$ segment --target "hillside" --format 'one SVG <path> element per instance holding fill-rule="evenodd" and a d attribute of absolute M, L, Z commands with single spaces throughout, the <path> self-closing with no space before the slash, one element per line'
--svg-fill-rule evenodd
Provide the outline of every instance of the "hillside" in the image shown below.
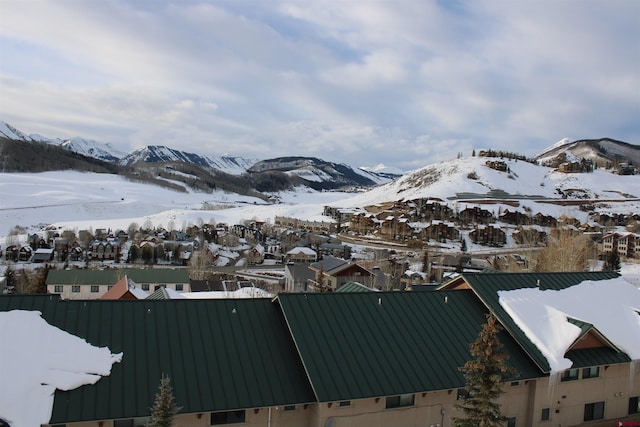
<path fill-rule="evenodd" d="M 603 212 L 640 212 L 640 175 L 619 175 L 600 169 L 590 173 L 562 173 L 550 168 L 522 161 L 504 160 L 508 170 L 503 172 L 486 166 L 487 157 L 470 157 L 434 164 L 407 174 L 395 181 L 342 201 L 344 207 L 358 207 L 423 198 L 441 199 L 454 209 L 473 204 L 493 205 L 492 209 L 507 209 L 542 213 L 557 216 L 564 214 L 578 216 L 586 220 L 588 210 Z M 584 205 L 581 212 L 580 203 Z"/>
<path fill-rule="evenodd" d="M 540 163 L 545 164 L 554 163 L 554 160 L 562 156 L 567 160 L 578 159 L 588 159 L 592 160 L 596 167 L 603 167 L 617 163 L 630 163 L 634 165 L 640 165 L 640 146 L 608 138 L 601 138 L 599 139 L 584 139 L 573 141 L 564 139 L 540 152 L 535 157 Z"/>
<path fill-rule="evenodd" d="M 124 173 L 125 170 L 112 163 L 103 161 L 92 157 L 84 156 L 75 152 L 66 150 L 62 147 L 37 141 L 22 141 L 9 139 L 5 137 L 0 137 L 0 170 L 7 172 L 37 172 L 72 169 L 90 172 L 111 173 Z"/>

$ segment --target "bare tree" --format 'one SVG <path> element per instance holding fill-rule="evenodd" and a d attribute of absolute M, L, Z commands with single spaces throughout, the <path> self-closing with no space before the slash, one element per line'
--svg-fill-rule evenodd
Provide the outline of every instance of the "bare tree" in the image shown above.
<path fill-rule="evenodd" d="M 586 235 L 570 230 L 557 228 L 550 234 L 546 248 L 540 250 L 535 258 L 535 267 L 532 269 L 537 272 L 558 272 L 585 271 L 588 266 L 588 258 L 592 251 L 592 241 Z"/>

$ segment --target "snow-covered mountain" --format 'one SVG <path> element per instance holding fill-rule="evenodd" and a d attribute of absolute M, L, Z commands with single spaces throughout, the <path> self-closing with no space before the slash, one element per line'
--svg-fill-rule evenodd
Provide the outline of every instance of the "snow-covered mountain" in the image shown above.
<path fill-rule="evenodd" d="M 95 158 L 109 162 L 117 162 L 127 154 L 114 147 L 111 143 L 101 143 L 93 140 L 89 140 L 78 137 L 75 137 L 64 141 L 59 145 L 69 151 L 75 152 L 82 155 Z"/>
<path fill-rule="evenodd" d="M 173 149 L 165 146 L 147 146 L 134 151 L 124 157 L 118 162 L 123 165 L 133 165 L 140 162 L 152 163 L 165 162 L 181 162 L 190 163 L 219 170 L 234 175 L 240 175 L 245 172 L 258 161 L 258 159 L 246 158 L 235 156 L 205 156 Z"/>
<path fill-rule="evenodd" d="M 620 162 L 630 162 L 634 165 L 640 164 L 640 146 L 608 138 L 592 139 L 585 139 L 572 141 L 567 138 L 565 138 L 544 149 L 534 157 L 537 160 L 542 164 L 547 164 L 554 163 L 554 160 L 563 155 L 568 160 L 590 159 L 596 164 L 604 167 L 607 163 Z"/>
<path fill-rule="evenodd" d="M 28 136 L 7 123 L 0 121 L 0 137 L 27 142 L 37 141 L 59 146 L 67 150 L 89 157 L 126 166 L 133 166 L 140 164 L 179 162 L 193 164 L 201 167 L 214 169 L 225 173 L 238 176 L 248 173 L 256 173 L 272 170 L 277 170 L 299 178 L 313 188 L 331 189 L 347 186 L 371 186 L 388 182 L 400 176 L 402 172 L 385 168 L 381 165 L 371 168 L 353 168 L 345 164 L 338 164 L 312 158 L 296 158 L 304 160 L 296 161 L 279 159 L 265 160 L 235 156 L 209 156 L 187 152 L 160 145 L 146 146 L 128 154 L 116 149 L 112 144 L 76 137 L 68 140 L 54 139 L 35 134 Z"/>
<path fill-rule="evenodd" d="M 32 139 L 28 136 L 14 127 L 5 122 L 0 121 L 0 137 L 2 137 L 13 140 L 32 141 Z"/>
<path fill-rule="evenodd" d="M 27 142 L 41 142 L 62 147 L 66 150 L 90 157 L 109 162 L 116 162 L 127 154 L 115 148 L 111 143 L 108 143 L 76 137 L 66 140 L 58 138 L 51 138 L 37 134 L 31 134 L 27 135 L 14 127 L 5 122 L 0 121 L 0 137 L 4 137 L 11 140 Z"/>
<path fill-rule="evenodd" d="M 294 176 L 303 181 L 309 186 L 317 190 L 350 187 L 368 187 L 383 183 L 389 182 L 392 178 L 362 169 L 355 169 L 345 164 L 340 164 L 326 161 L 312 157 L 305 157 L 293 156 L 291 157 L 283 157 L 259 161 L 247 170 L 250 174 L 274 171 L 284 173 L 290 176 Z"/>

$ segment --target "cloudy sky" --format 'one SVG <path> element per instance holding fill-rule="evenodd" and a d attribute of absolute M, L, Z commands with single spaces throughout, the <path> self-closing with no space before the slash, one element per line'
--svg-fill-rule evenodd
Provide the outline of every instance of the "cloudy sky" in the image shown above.
<path fill-rule="evenodd" d="M 566 136 L 571 139 L 609 137 L 640 145 L 640 1 L 632 0 L 348 0 L 204 0 L 200 1 L 114 0 L 0 0 L 0 118 L 26 133 L 65 138 L 78 136 L 112 143 L 125 152 L 153 143 L 207 155 L 229 154 L 263 159 L 287 155 L 314 156 L 355 166 L 372 166 L 380 163 L 406 170 L 471 153 L 473 148 L 502 148 L 531 156 Z"/>

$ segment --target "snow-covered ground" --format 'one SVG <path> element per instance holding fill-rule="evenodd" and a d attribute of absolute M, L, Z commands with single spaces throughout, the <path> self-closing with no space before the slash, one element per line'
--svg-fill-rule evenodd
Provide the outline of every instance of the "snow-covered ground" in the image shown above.
<path fill-rule="evenodd" d="M 27 227 L 28 232 L 35 232 L 46 226 L 75 230 L 100 228 L 127 229 L 130 224 L 161 226 L 169 229 L 212 222 L 233 224 L 252 219 L 273 222 L 275 216 L 291 216 L 301 218 L 330 220 L 322 215 L 323 207 L 346 197 L 345 193 L 333 192 L 318 192 L 306 189 L 302 191 L 280 193 L 281 203 L 270 205 L 259 199 L 221 191 L 210 193 L 193 192 L 183 193 L 152 185 L 129 181 L 117 175 L 65 171 L 38 173 L 0 173 L 0 245 L 5 246 L 4 238 L 16 225 Z"/>

